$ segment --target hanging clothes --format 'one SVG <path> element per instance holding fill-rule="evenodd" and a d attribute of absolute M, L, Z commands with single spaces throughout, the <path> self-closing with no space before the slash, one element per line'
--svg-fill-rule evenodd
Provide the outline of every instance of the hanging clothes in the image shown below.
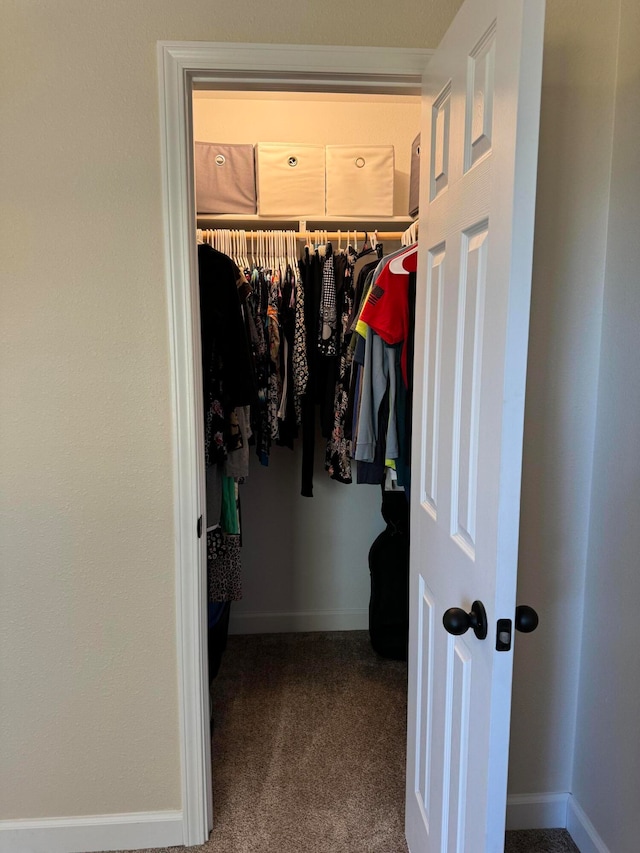
<path fill-rule="evenodd" d="M 319 255 L 307 245 L 299 265 L 301 280 L 304 292 L 304 317 L 306 332 L 307 378 L 306 391 L 301 400 L 302 426 L 302 471 L 301 496 L 313 497 L 313 477 L 316 424 L 316 404 L 319 384 L 318 371 L 317 319 L 319 315 L 322 284 L 322 261 Z"/>
<path fill-rule="evenodd" d="M 335 356 L 337 352 L 337 314 L 335 272 L 331 244 L 327 244 L 325 257 L 323 265 L 320 305 L 318 339 L 318 348 L 321 356 Z"/>
<path fill-rule="evenodd" d="M 409 335 L 409 296 L 408 289 L 410 272 L 415 272 L 416 253 L 414 247 L 409 247 L 386 259 L 380 272 L 374 279 L 373 286 L 362 312 L 361 319 L 381 337 L 387 344 L 402 344 L 402 375 L 407 386 L 407 350 L 405 345 Z M 410 265 L 405 267 L 401 260 L 407 256 Z"/>
<path fill-rule="evenodd" d="M 247 310 L 254 370 L 257 385 L 256 404 L 252 409 L 252 417 L 251 424 L 256 443 L 256 451 L 261 464 L 268 465 L 271 442 L 271 432 L 269 426 L 268 403 L 269 371 L 269 350 L 266 330 L 268 302 L 268 284 L 262 270 L 255 268 L 251 274 L 252 293 L 247 302 Z"/>
<path fill-rule="evenodd" d="M 272 441 L 277 441 L 279 436 L 278 421 L 278 411 L 282 388 L 279 358 L 281 342 L 279 318 L 279 272 L 267 272 L 265 276 L 268 286 L 266 327 L 269 356 L 269 368 L 267 398 L 267 412 L 270 437 Z"/>
<path fill-rule="evenodd" d="M 296 330 L 296 277 L 291 266 L 287 266 L 282 280 L 280 306 L 280 324 L 281 334 L 280 363 L 281 385 L 282 389 L 278 411 L 278 444 L 293 449 L 294 441 L 297 436 L 298 416 L 295 402 L 296 394 L 294 353 Z"/>
<path fill-rule="evenodd" d="M 207 532 L 207 555 L 208 593 L 210 602 L 238 601 L 242 599 L 242 577 L 240 547 L 240 537 L 236 535 L 228 535 L 223 533 L 220 527 Z"/>
<path fill-rule="evenodd" d="M 293 355 L 293 380 L 294 402 L 296 417 L 296 426 L 302 426 L 302 399 L 306 391 L 309 378 L 309 372 L 307 354 L 307 333 L 305 321 L 305 295 L 299 268 L 297 265 L 291 272 L 295 279 L 295 324 Z"/>
<path fill-rule="evenodd" d="M 397 471 L 400 466 L 402 485 L 409 485 L 409 436 L 411 413 L 406 411 L 411 404 L 407 352 L 413 344 L 412 311 L 409 294 L 409 278 L 415 270 L 415 245 L 383 258 L 373 274 L 356 323 L 356 345 L 348 410 L 353 411 L 352 453 L 358 464 L 358 482 L 381 483 L 386 479 L 385 469 L 392 468 L 394 485 L 399 482 Z"/>
<path fill-rule="evenodd" d="M 254 400 L 255 390 L 253 380 L 252 361 L 247 340 L 237 283 L 239 270 L 230 258 L 205 243 L 198 246 L 200 311 L 202 351 L 203 390 L 205 402 L 211 399 L 211 386 L 217 383 L 221 390 L 222 402 L 230 409 L 236 406 L 250 405 Z"/>
<path fill-rule="evenodd" d="M 246 332 L 239 287 L 241 273 L 229 257 L 207 245 L 198 245 L 201 336 L 207 500 L 207 571 L 209 601 L 230 601 L 242 597 L 239 542 L 223 540 L 223 533 L 219 526 L 225 505 L 225 481 L 223 467 L 226 461 L 243 446 L 244 440 L 238 418 L 238 410 L 255 403 L 255 385 L 251 354 Z"/>
<path fill-rule="evenodd" d="M 352 334 L 349 328 L 349 321 L 353 312 L 355 292 L 353 275 L 356 261 L 355 253 L 349 246 L 345 258 L 342 282 L 341 317 L 337 332 L 337 341 L 339 348 L 339 358 L 338 377 L 335 385 L 334 404 L 333 408 L 334 420 L 332 432 L 327 444 L 325 459 L 325 467 L 332 479 L 348 484 L 352 482 L 351 459 L 351 443 L 345 432 L 346 417 L 349 399 L 349 386 L 353 356 L 353 350 L 350 345 Z"/>
<path fill-rule="evenodd" d="M 386 468 L 392 468 L 394 483 L 408 483 L 410 416 L 410 392 L 407 355 L 412 332 L 408 286 L 410 271 L 401 265 L 415 250 L 410 246 L 379 260 L 377 252 L 368 248 L 359 256 L 351 249 L 307 246 L 298 264 L 291 264 L 277 237 L 261 243 L 253 267 L 242 274 L 230 259 L 217 252 L 216 261 L 226 258 L 228 279 L 234 276 L 241 307 L 240 313 L 253 391 L 250 409 L 227 396 L 223 366 L 229 361 L 216 350 L 209 351 L 203 334 L 203 363 L 209 363 L 205 417 L 207 464 L 222 466 L 222 474 L 237 481 L 248 475 L 248 446 L 253 442 L 260 462 L 267 466 L 273 444 L 293 448 L 300 428 L 302 437 L 302 496 L 312 496 L 318 411 L 321 433 L 327 440 L 323 464 L 330 478 L 346 484 L 354 481 L 353 462 L 357 463 L 357 482 L 382 482 Z M 209 477 L 219 492 L 221 478 Z M 229 336 L 231 325 L 226 325 L 220 334 Z"/>

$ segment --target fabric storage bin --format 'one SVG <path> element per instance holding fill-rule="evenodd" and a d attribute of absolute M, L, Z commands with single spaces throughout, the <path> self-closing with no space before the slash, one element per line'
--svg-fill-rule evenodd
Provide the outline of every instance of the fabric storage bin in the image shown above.
<path fill-rule="evenodd" d="M 339 216 L 394 216 L 394 146 L 330 145 L 326 147 L 327 191 L 327 214 Z"/>
<path fill-rule="evenodd" d="M 417 135 L 412 144 L 410 169 L 409 202 L 408 214 L 415 217 L 419 211 L 419 193 L 420 171 L 420 134 Z"/>
<path fill-rule="evenodd" d="M 260 215 L 325 215 L 325 146 L 309 144 L 258 143 L 256 147 L 256 169 L 258 193 L 258 210 Z"/>
<path fill-rule="evenodd" d="M 218 214 L 225 213 L 256 214 L 256 195 L 254 158 L 253 145 L 241 144 L 224 144 L 205 142 L 195 142 L 196 209 L 198 213 L 207 213 Z"/>

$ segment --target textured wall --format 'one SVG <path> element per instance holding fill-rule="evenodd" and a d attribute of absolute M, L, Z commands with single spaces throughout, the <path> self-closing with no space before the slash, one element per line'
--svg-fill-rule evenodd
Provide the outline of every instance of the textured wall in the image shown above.
<path fill-rule="evenodd" d="M 3 49 L 0 55 L 0 254 L 1 260 L 0 351 L 0 492 L 2 501 L 0 627 L 0 675 L 3 709 L 0 719 L 0 819 L 126 812 L 180 807 L 173 574 L 171 447 L 167 318 L 164 279 L 156 53 L 157 39 L 434 46 L 459 5 L 458 0 L 424 3 L 404 0 L 388 10 L 357 0 L 346 9 L 341 0 L 327 0 L 320 9 L 289 0 L 267 3 L 151 0 L 94 2 L 6 0 L 0 10 Z"/>
<path fill-rule="evenodd" d="M 640 687 L 637 676 L 637 607 L 640 595 L 638 506 L 640 502 L 640 386 L 638 380 L 638 346 L 640 323 L 640 289 L 637 276 L 640 268 L 640 159 L 638 149 L 640 134 L 640 8 L 634 0 L 622 0 L 611 189 L 593 486 L 580 679 L 573 792 L 610 851 L 630 851 L 638 849 L 638 791 L 640 787 L 640 747 L 638 741 L 638 721 L 640 714 Z"/>
<path fill-rule="evenodd" d="M 526 401 L 518 601 L 532 605 L 540 612 L 540 627 L 533 635 L 516 637 L 509 790 L 515 794 L 570 790 L 577 682 L 577 661 L 581 628 L 595 415 L 611 153 L 618 1 L 603 3 L 598 0 L 548 0 L 546 21 L 529 358 Z"/>

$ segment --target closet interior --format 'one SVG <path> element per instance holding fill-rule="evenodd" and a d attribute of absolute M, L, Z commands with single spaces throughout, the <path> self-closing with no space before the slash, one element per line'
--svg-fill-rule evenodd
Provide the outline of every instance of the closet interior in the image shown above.
<path fill-rule="evenodd" d="M 364 463 L 354 458 L 363 446 L 364 362 L 376 336 L 357 325 L 373 273 L 404 246 L 407 258 L 393 279 L 414 290 L 418 219 L 416 158 L 419 165 L 420 98 L 417 95 L 195 90 L 192 94 L 207 459 L 207 548 L 209 593 L 209 668 L 214 716 L 222 708 L 224 730 L 216 729 L 214 738 L 214 815 L 216 814 L 216 785 L 224 801 L 245 795 L 234 787 L 237 775 L 233 758 L 225 765 L 225 750 L 239 750 L 229 715 L 241 714 L 249 677 L 262 703 L 282 708 L 288 688 L 275 687 L 275 658 L 295 657 L 296 633 L 331 632 L 316 646 L 298 638 L 301 664 L 292 679 L 314 678 L 312 708 L 321 708 L 327 689 L 339 695 L 329 700 L 326 719 L 338 714 L 336 732 L 347 727 L 344 755 L 351 750 L 355 761 L 378 769 L 362 782 L 374 811 L 379 787 L 393 777 L 388 803 L 378 808 L 384 831 L 402 836 L 406 670 L 397 662 L 405 659 L 408 632 L 408 447 L 410 447 L 410 392 L 407 391 L 407 316 L 402 317 L 404 339 L 384 347 L 384 387 L 373 390 L 374 435 L 367 437 L 376 463 Z M 213 398 L 207 385 L 207 317 L 213 317 L 224 274 L 229 295 L 238 286 L 247 347 L 228 346 L 233 387 L 216 389 L 242 412 L 239 423 L 222 423 L 216 429 Z M 268 635 L 266 694 L 260 671 L 247 675 L 266 650 L 248 637 L 231 637 L 238 642 L 224 655 L 228 635 Z M 257 397 L 244 389 L 242 368 L 248 350 Z M 233 342 L 242 330 L 223 317 L 217 333 Z M 217 442 L 233 444 L 239 432 L 244 451 L 227 447 L 216 466 Z M 323 688 L 320 674 L 328 659 L 313 654 L 338 654 Z M 286 738 L 293 753 L 286 761 L 304 762 L 295 734 Z M 306 338 L 301 392 L 299 339 L 301 316 Z M 318 768 L 294 783 L 303 787 L 324 776 Z M 392 613 L 390 631 L 385 624 L 377 635 L 372 623 Z M 360 658 L 365 671 L 352 677 L 344 674 Z M 369 717 L 358 712 L 381 689 Z M 250 701 L 240 728 L 253 727 Z M 248 762 L 262 761 L 243 743 Z M 380 753 L 380 726 L 390 739 Z M 330 728 L 317 736 L 335 740 Z M 380 435 L 388 442 L 380 459 Z M 374 564 L 383 572 L 374 584 Z M 328 769 L 326 789 L 335 787 Z M 357 808 L 347 821 L 359 822 Z M 240 530 L 229 538 L 221 530 Z M 287 801 L 286 785 L 278 796 Z M 286 806 L 279 811 L 286 825 Z"/>
<path fill-rule="evenodd" d="M 421 105 L 419 96 L 339 93 L 197 90 L 193 92 L 193 137 L 196 148 L 197 227 L 199 240 L 211 243 L 252 267 L 274 251 L 278 256 L 304 258 L 305 248 L 330 243 L 334 253 L 349 247 L 358 255 L 367 246 L 387 255 L 400 248 L 403 234 L 406 242 L 416 237 L 415 215 L 409 215 L 412 148 L 420 128 Z M 249 475 L 240 487 L 242 597 L 231 604 L 229 630 L 234 633 L 367 629 L 370 582 L 367 557 L 372 542 L 383 528 L 380 486 L 358 484 L 354 460 L 352 484 L 335 481 L 325 469 L 327 438 L 322 435 L 319 410 L 316 417 L 313 463 L 312 497 L 302 495 L 303 439 L 300 428 L 291 448 L 272 440 L 266 465 L 261 463 L 255 443 L 249 449 Z M 382 151 L 384 177 L 371 211 L 364 207 L 350 178 L 367 172 L 356 155 L 355 168 L 331 182 L 327 153 L 326 171 L 302 181 L 307 200 L 315 187 L 315 201 L 305 205 L 312 209 L 296 209 L 299 199 L 283 200 L 282 179 L 276 176 L 275 200 L 266 196 L 263 159 L 257 164 L 256 197 L 252 204 L 237 186 L 247 181 L 246 166 L 269 143 L 292 143 L 292 150 L 306 154 L 307 146 L 340 154 L 340 146 L 366 147 L 366 152 Z M 240 153 L 239 172 L 233 180 L 232 200 L 222 204 L 223 212 L 211 212 L 211 199 L 202 200 L 204 166 L 199 165 L 199 143 L 230 145 Z M 392 147 L 391 188 L 389 184 L 388 150 Z M 325 211 L 346 209 L 359 211 L 348 215 Z M 212 152 L 210 168 L 216 170 L 215 156 L 229 157 Z M 279 204 L 287 213 L 273 213 Z"/>

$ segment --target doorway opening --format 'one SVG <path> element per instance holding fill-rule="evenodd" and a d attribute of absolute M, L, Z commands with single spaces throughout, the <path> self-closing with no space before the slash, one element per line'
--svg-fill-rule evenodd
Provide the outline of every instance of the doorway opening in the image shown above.
<path fill-rule="evenodd" d="M 193 138 L 194 111 L 192 97 L 231 103 L 263 93 L 263 97 L 274 98 L 274 93 L 295 92 L 287 97 L 319 101 L 330 96 L 348 106 L 350 99 L 377 100 L 379 105 L 404 98 L 415 102 L 421 88 L 421 75 L 430 51 L 374 49 L 304 48 L 262 45 L 256 46 L 209 45 L 185 46 L 160 45 L 162 109 L 166 135 L 164 139 L 166 211 L 169 238 L 167 252 L 171 314 L 176 421 L 177 493 L 179 538 L 177 568 L 178 606 L 178 643 L 181 677 L 182 741 L 185 843 L 202 843 L 212 825 L 207 658 L 206 571 L 205 538 L 195 538 L 197 523 L 206 505 L 202 424 L 200 353 L 197 282 L 196 225 L 194 191 Z M 334 627 L 362 627 L 367 598 L 354 614 L 323 614 L 334 620 Z M 379 532 L 379 493 L 376 489 L 374 518 Z M 369 538 L 361 558 L 367 585 L 366 553 L 373 537 Z M 362 588 L 350 592 L 362 602 Z M 239 616 L 251 622 L 250 612 Z M 367 489 L 353 485 L 345 489 Z"/>

